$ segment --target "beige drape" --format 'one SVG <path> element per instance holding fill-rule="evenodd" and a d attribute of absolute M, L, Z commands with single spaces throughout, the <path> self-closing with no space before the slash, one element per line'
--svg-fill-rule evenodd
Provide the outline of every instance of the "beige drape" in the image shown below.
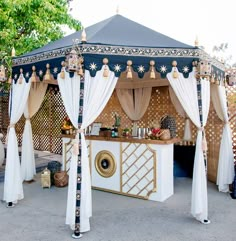
<path fill-rule="evenodd" d="M 34 176 L 36 173 L 35 160 L 33 143 L 32 130 L 30 119 L 38 110 L 40 107 L 43 101 L 47 88 L 48 84 L 45 84 L 41 82 L 37 82 L 39 83 L 31 83 L 31 87 L 26 105 L 24 112 L 24 116 L 26 119 L 23 135 L 22 140 L 22 151 L 21 168 L 21 172 L 22 180 L 26 180 L 27 181 L 32 180 Z"/>
<path fill-rule="evenodd" d="M 152 90 L 151 86 L 146 88 L 128 89 L 116 89 L 116 92 L 120 103 L 124 111 L 131 120 L 136 121 L 140 120 L 142 118 L 146 111 L 150 101 Z"/>
<path fill-rule="evenodd" d="M 224 117 L 224 110 L 223 110 L 219 95 L 218 88 L 220 88 L 216 85 L 211 85 L 211 97 L 213 105 L 218 117 L 219 117 L 221 121 L 226 122 L 224 121 L 228 121 L 228 117 L 226 120 Z"/>
<path fill-rule="evenodd" d="M 29 118 L 31 118 L 39 109 L 44 99 L 48 84 L 46 83 L 40 82 L 36 82 L 38 83 L 32 83 L 28 99 L 28 106 Z"/>

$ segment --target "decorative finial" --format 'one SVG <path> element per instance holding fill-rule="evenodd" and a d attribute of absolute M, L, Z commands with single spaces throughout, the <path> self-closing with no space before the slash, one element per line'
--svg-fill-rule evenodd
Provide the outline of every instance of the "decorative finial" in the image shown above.
<path fill-rule="evenodd" d="M 15 57 L 16 52 L 15 54 L 15 48 L 13 46 L 11 54 L 12 57 Z"/>
<path fill-rule="evenodd" d="M 177 66 L 177 61 L 173 60 L 175 61 L 172 61 L 172 66 L 175 67 Z"/>
<path fill-rule="evenodd" d="M 60 78 L 65 79 L 65 70 L 64 69 L 66 65 L 65 61 L 62 61 L 61 64 L 62 66 L 60 74 Z"/>
<path fill-rule="evenodd" d="M 34 66 L 32 66 L 32 73 L 31 78 L 31 82 L 36 82 L 37 80 L 36 71 L 36 67 Z"/>
<path fill-rule="evenodd" d="M 84 28 L 83 29 L 81 35 L 81 42 L 83 43 L 87 42 L 86 36 L 86 32 Z"/>
<path fill-rule="evenodd" d="M 196 36 L 195 43 L 194 41 L 195 47 L 197 47 L 199 46 L 198 36 Z"/>
<path fill-rule="evenodd" d="M 119 14 L 119 5 L 117 5 L 116 12 L 116 14 Z"/>

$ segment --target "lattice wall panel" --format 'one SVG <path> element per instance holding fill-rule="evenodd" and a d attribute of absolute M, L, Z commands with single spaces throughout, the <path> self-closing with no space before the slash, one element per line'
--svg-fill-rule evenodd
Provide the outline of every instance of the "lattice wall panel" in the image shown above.
<path fill-rule="evenodd" d="M 2 94 L 4 95 L 0 97 L 1 111 L 1 123 L 0 123 L 2 134 L 4 135 L 3 140 L 3 142 L 5 142 L 7 130 L 9 124 L 8 107 L 8 98 L 9 100 L 8 94 Z"/>
<path fill-rule="evenodd" d="M 229 86 L 227 89 L 228 104 L 230 124 L 232 131 L 233 145 L 235 157 L 235 162 L 236 160 L 236 87 L 235 85 L 231 87 Z"/>
<path fill-rule="evenodd" d="M 205 129 L 208 146 L 207 158 L 208 158 L 207 162 L 208 172 L 208 179 L 215 182 L 217 174 L 218 162 L 219 153 L 221 137 L 222 132 L 223 128 L 223 124 L 221 120 L 218 117 L 213 107 L 212 103 L 211 102 L 208 118 L 207 124 Z"/>
<path fill-rule="evenodd" d="M 61 132 L 60 128 L 63 120 L 66 115 L 65 109 L 63 105 L 60 93 L 53 91 L 51 88 L 46 94 L 43 102 L 39 110 L 31 119 L 32 131 L 33 135 L 34 147 L 37 150 L 48 151 L 53 153 L 62 154 L 62 141 L 60 136 Z M 8 96 L 1 97 L 1 99 L 2 121 L 1 125 L 4 136 L 3 142 L 5 142 L 6 135 L 7 131 L 7 128 L 9 124 L 8 109 Z M 22 136 L 25 123 L 25 118 L 22 116 L 18 123 L 16 125 L 16 130 L 18 141 L 18 145 L 21 146 L 22 144 Z"/>
<path fill-rule="evenodd" d="M 121 178 L 122 188 L 122 192 L 131 195 L 146 198 L 150 195 L 150 193 L 156 190 L 156 153 L 145 144 L 131 143 L 122 143 L 122 169 Z"/>
<path fill-rule="evenodd" d="M 179 116 L 171 102 L 169 96 L 168 91 L 168 87 L 160 87 L 158 88 L 153 88 L 152 95 L 149 106 L 146 112 L 142 118 L 137 123 L 138 127 L 151 127 L 153 121 L 157 120 L 160 122 L 161 117 L 167 114 L 171 115 L 171 116 L 175 117 L 176 121 L 177 129 L 177 136 L 182 137 L 184 129 L 184 119 L 180 116 Z M 108 103 L 101 114 L 96 120 L 96 122 L 101 122 L 104 127 L 111 127 L 114 125 L 115 119 L 114 117 L 116 112 L 121 118 L 121 128 L 128 128 L 132 127 L 132 122 L 127 116 L 124 112 L 120 104 L 115 91 L 114 92 L 110 99 Z M 195 138 L 195 131 L 193 127 L 193 135 Z"/>
<path fill-rule="evenodd" d="M 32 119 L 32 123 L 33 135 L 34 145 L 35 149 L 40 150 L 44 150 L 60 154 L 62 153 L 62 141 L 60 136 L 61 134 L 60 128 L 63 120 L 66 115 L 65 109 L 63 105 L 60 93 L 49 90 L 46 94 L 43 102 L 39 110 Z"/>

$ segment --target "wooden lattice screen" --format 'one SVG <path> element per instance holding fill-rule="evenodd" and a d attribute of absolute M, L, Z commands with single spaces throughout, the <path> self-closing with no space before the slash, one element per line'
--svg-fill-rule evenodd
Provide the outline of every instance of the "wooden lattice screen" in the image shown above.
<path fill-rule="evenodd" d="M 60 128 L 63 120 L 66 115 L 65 109 L 63 105 L 60 93 L 56 89 L 49 88 L 46 94 L 43 102 L 39 110 L 31 119 L 34 147 L 37 150 L 47 151 L 58 154 L 62 154 L 62 147 L 61 132 Z M 3 135 L 4 133 L 4 143 L 6 138 L 7 128 L 9 124 L 8 109 L 8 96 L 3 96 L 5 97 L 1 97 L 1 107 L 0 107 L 2 119 L 3 120 L 1 124 Z M 23 116 L 16 125 L 16 130 L 18 141 L 19 146 L 23 145 L 22 144 L 22 136 L 25 123 L 25 119 Z"/>
<path fill-rule="evenodd" d="M 32 124 L 34 144 L 34 148 L 37 150 L 44 150 L 60 154 L 62 153 L 62 143 L 60 135 L 60 126 L 66 114 L 61 97 L 60 92 L 49 89 L 46 94 L 45 98 L 41 107 L 37 114 L 32 119 Z M 160 120 L 161 117 L 167 114 L 171 115 L 176 119 L 177 129 L 177 136 L 181 138 L 183 137 L 184 125 L 184 119 L 180 116 L 179 116 L 171 102 L 168 92 L 168 87 L 155 87 L 152 91 L 152 97 L 148 108 L 145 114 L 141 120 L 136 123 L 140 127 L 150 127 L 153 120 Z M 208 179 L 215 182 L 217 173 L 218 157 L 223 124 L 217 116 L 211 104 L 206 131 L 206 135 L 208 143 Z M 103 126 L 111 127 L 114 123 L 114 117 L 116 113 L 121 116 L 121 128 L 132 127 L 132 121 L 127 116 L 122 109 L 115 92 L 115 90 L 109 101 L 101 114 L 96 120 L 96 122 L 101 122 Z M 228 98 L 228 103 L 230 122 L 233 133 L 233 138 L 234 146 L 236 146 L 236 94 L 236 86 L 227 88 Z M 0 128 L 1 128 L 5 138 L 7 132 L 7 128 L 9 124 L 8 111 L 8 96 L 0 96 Z M 16 131 L 18 136 L 19 146 L 21 146 L 22 136 L 25 121 L 23 116 L 16 126 Z M 196 139 L 196 129 L 192 124 L 193 139 Z"/>

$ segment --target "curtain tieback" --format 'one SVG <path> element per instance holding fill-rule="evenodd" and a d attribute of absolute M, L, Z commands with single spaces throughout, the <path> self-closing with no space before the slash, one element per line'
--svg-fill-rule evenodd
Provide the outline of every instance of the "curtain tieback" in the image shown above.
<path fill-rule="evenodd" d="M 26 121 L 30 121 L 30 118 L 26 118 L 25 117 Z"/>
<path fill-rule="evenodd" d="M 230 122 L 229 121 L 225 121 L 224 124 L 225 125 L 230 124 Z"/>
<path fill-rule="evenodd" d="M 205 131 L 204 127 L 200 127 L 199 129 L 198 127 L 198 131 L 202 131 L 203 132 L 202 143 L 202 149 L 205 153 L 208 149 L 207 144 Z"/>
<path fill-rule="evenodd" d="M 83 133 L 84 133 L 84 129 L 77 129 L 77 133 L 80 133 L 78 134 Z"/>
<path fill-rule="evenodd" d="M 200 131 L 204 132 L 204 130 L 205 132 L 204 127 L 200 127 L 199 129 L 198 127 L 198 131 Z"/>
<path fill-rule="evenodd" d="M 74 155 L 78 155 L 79 153 L 79 144 L 78 146 L 79 142 L 78 137 L 76 137 L 75 141 L 74 139 L 73 149 L 73 153 Z M 77 134 L 79 134 L 84 133 L 84 129 L 77 129 Z"/>

